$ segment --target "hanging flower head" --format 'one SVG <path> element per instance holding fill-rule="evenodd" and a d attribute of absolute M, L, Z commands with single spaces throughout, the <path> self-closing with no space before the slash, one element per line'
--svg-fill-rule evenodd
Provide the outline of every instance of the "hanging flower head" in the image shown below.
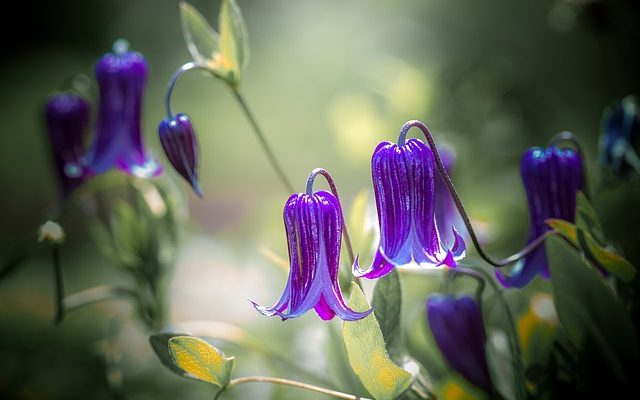
<path fill-rule="evenodd" d="M 443 356 L 452 368 L 474 385 L 490 393 L 492 385 L 485 351 L 486 337 L 481 310 L 475 300 L 467 296 L 456 298 L 449 296 L 434 295 L 427 300 L 427 313 L 429 325 L 434 338 Z"/>
<path fill-rule="evenodd" d="M 90 113 L 90 105 L 84 98 L 72 92 L 65 92 L 53 95 L 48 100 L 45 107 L 45 120 L 49 138 L 54 165 L 59 184 L 59 190 L 62 197 L 66 197 L 85 180 L 83 139 L 89 125 Z"/>
<path fill-rule="evenodd" d="M 585 187 L 585 180 L 582 161 L 579 153 L 573 149 L 563 148 L 552 145 L 546 148 L 536 147 L 530 148 L 522 157 L 520 166 L 522 179 L 527 196 L 530 214 L 530 230 L 527 242 L 531 242 L 550 229 L 544 220 L 551 218 L 558 218 L 571 222 L 575 221 L 576 199 L 576 193 Z M 545 246 L 540 245 L 515 265 L 511 272 L 507 274 L 501 270 L 496 271 L 497 277 L 505 287 L 516 287 L 520 288 L 526 285 L 539 273 L 547 279 L 549 275 Z"/>
<path fill-rule="evenodd" d="M 331 320 L 335 315 L 344 320 L 356 320 L 366 317 L 372 310 L 357 313 L 345 305 L 338 282 L 338 274 L 343 218 L 341 206 L 336 196 L 326 191 L 313 192 L 312 186 L 315 176 L 321 172 L 329 181 L 330 176 L 325 170 L 315 169 L 309 177 L 306 193 L 291 194 L 284 207 L 284 220 L 289 252 L 290 270 L 287 284 L 279 301 L 272 307 L 264 307 L 252 302 L 257 310 L 264 315 L 269 316 L 279 315 L 283 320 L 298 317 L 313 308 L 322 320 Z"/>
<path fill-rule="evenodd" d="M 618 177 L 624 178 L 630 176 L 633 171 L 640 174 L 640 162 L 636 150 L 640 144 L 640 120 L 637 99 L 632 96 L 628 96 L 611 106 L 604 112 L 602 131 L 600 138 L 600 163 L 602 167 L 608 170 Z"/>
<path fill-rule="evenodd" d="M 148 154 L 144 146 L 141 128 L 141 116 L 142 100 L 148 69 L 146 61 L 140 53 L 128 50 L 128 45 L 125 41 L 119 40 L 114 45 L 114 52 L 105 54 L 96 63 L 95 72 L 100 93 L 96 136 L 89 151 L 87 159 L 89 168 L 93 174 L 103 173 L 114 167 L 119 169 L 128 174 L 146 178 L 159 175 L 162 171 L 161 165 Z"/>
<path fill-rule="evenodd" d="M 189 116 L 183 113 L 176 114 L 178 115 L 166 117 L 160 124 L 158 130 L 161 143 L 167 157 L 174 168 L 180 175 L 190 183 L 194 191 L 198 196 L 202 197 L 198 180 L 199 156 L 199 150 L 197 140 L 193 126 Z"/>
<path fill-rule="evenodd" d="M 394 266 L 406 264 L 413 260 L 418 263 L 436 266 L 443 265 L 455 267 L 456 261 L 464 257 L 466 248 L 463 240 L 453 226 L 442 226 L 445 230 L 451 230 L 451 241 L 443 244 L 436 224 L 435 209 L 435 178 L 436 170 L 434 156 L 430 148 L 417 138 L 406 141 L 406 134 L 412 125 L 408 123 L 402 127 L 397 144 L 388 142 L 379 143 L 372 156 L 372 176 L 380 229 L 380 243 L 371 266 L 366 272 L 360 271 L 356 261 L 353 274 L 371 279 L 386 275 Z M 441 226 L 444 221 L 438 221 Z"/>

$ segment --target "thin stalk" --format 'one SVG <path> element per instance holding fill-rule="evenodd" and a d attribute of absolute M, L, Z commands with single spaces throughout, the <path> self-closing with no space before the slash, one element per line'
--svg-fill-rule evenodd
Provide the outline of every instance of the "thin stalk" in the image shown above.
<path fill-rule="evenodd" d="M 212 72 L 210 67 L 207 64 L 194 62 L 190 62 L 183 65 L 176 70 L 170 80 L 167 89 L 165 97 L 165 106 L 168 118 L 173 118 L 173 115 L 171 111 L 170 101 L 172 93 L 178 78 L 188 71 L 196 69 L 201 69 Z"/>
<path fill-rule="evenodd" d="M 136 292 L 130 289 L 126 288 L 112 286 L 106 285 L 90 288 L 68 296 L 63 299 L 64 308 L 67 312 L 98 302 L 119 298 L 126 297 L 136 298 L 137 296 Z"/>
<path fill-rule="evenodd" d="M 254 115 L 250 109 L 246 101 L 238 89 L 230 85 L 230 87 L 234 95 L 251 125 L 255 134 L 265 153 L 272 167 L 276 173 L 279 179 L 287 191 L 294 194 L 294 188 L 286 176 L 283 169 L 278 162 L 274 153 L 268 143 L 265 136 L 260 128 Z"/>
<path fill-rule="evenodd" d="M 59 245 L 54 243 L 51 248 L 52 250 L 52 260 L 54 272 L 55 288 L 55 302 L 56 310 L 54 320 L 54 324 L 58 324 L 63 321 L 64 315 L 64 287 L 62 269 L 60 260 L 60 256 Z"/>
<path fill-rule="evenodd" d="M 476 291 L 476 300 L 481 309 L 482 307 L 481 299 L 482 301 L 482 295 L 486 286 L 485 280 L 481 273 L 477 272 L 476 270 L 459 265 L 457 265 L 455 269 L 451 269 L 451 271 L 454 275 L 454 278 L 459 274 L 468 276 L 475 280 L 478 284 Z"/>
<path fill-rule="evenodd" d="M 364 400 L 366 399 L 357 396 L 337 391 L 300 382 L 281 378 L 258 376 L 249 376 L 234 379 L 229 382 L 228 385 L 217 392 L 214 398 L 216 400 L 220 397 L 223 392 L 231 388 L 240 384 L 254 382 L 268 383 L 296 387 L 305 390 L 319 393 L 334 397 L 334 398 L 352 400 Z"/>
<path fill-rule="evenodd" d="M 322 168 L 315 168 L 310 174 L 307 180 L 306 189 L 306 195 L 313 195 L 313 185 L 317 175 L 321 175 L 326 179 L 331 191 L 338 201 L 338 202 L 342 208 L 337 187 L 333 178 L 329 172 Z M 355 264 L 355 253 L 354 253 L 343 211 L 341 209 L 342 221 L 342 232 L 351 267 Z M 358 277 L 354 277 L 354 281 L 362 288 L 360 280 Z"/>
<path fill-rule="evenodd" d="M 407 133 L 412 127 L 416 127 L 420 129 L 425 137 L 430 148 L 434 155 L 439 175 L 441 176 L 465 225 L 474 246 L 481 257 L 487 262 L 495 267 L 505 267 L 526 256 L 538 247 L 547 237 L 557 234 L 553 231 L 548 231 L 538 237 L 517 253 L 502 260 L 495 260 L 486 254 L 479 242 L 476 235 L 467 213 L 443 164 L 433 137 L 428 128 L 423 122 L 416 120 L 411 120 L 404 124 L 399 131 L 398 144 L 401 145 L 405 143 Z"/>

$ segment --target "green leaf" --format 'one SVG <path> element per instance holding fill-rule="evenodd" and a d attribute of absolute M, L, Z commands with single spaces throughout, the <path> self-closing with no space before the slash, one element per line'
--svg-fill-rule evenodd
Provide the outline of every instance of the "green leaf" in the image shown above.
<path fill-rule="evenodd" d="M 229 83 L 235 86 L 239 85 L 242 70 L 245 68 L 249 58 L 247 29 L 241 12 L 235 0 L 223 0 L 222 3 L 219 16 L 220 42 L 220 67 Z"/>
<path fill-rule="evenodd" d="M 180 336 L 187 336 L 179 333 L 157 333 L 149 336 L 149 341 L 155 353 L 165 367 L 174 373 L 182 377 L 194 379 L 192 377 L 174 363 L 173 359 L 169 351 L 169 339 Z"/>
<path fill-rule="evenodd" d="M 624 282 L 630 282 L 635 278 L 636 272 L 635 267 L 622 256 L 610 250 L 599 245 L 595 239 L 587 232 L 566 221 L 558 219 L 549 219 L 545 221 L 550 227 L 568 240 L 577 248 L 581 249 L 587 259 L 620 279 Z"/>
<path fill-rule="evenodd" d="M 397 363 L 401 362 L 404 355 L 403 341 L 401 321 L 402 292 L 400 279 L 397 271 L 394 267 L 389 274 L 377 280 L 373 293 L 372 302 L 376 319 L 379 325 L 386 345 L 386 350 L 393 361 Z"/>
<path fill-rule="evenodd" d="M 193 59 L 198 62 L 214 65 L 218 63 L 220 52 L 220 38 L 201 13 L 185 1 L 180 2 L 180 15 L 184 40 Z"/>
<path fill-rule="evenodd" d="M 326 324 L 329 336 L 329 338 L 326 342 L 326 349 L 329 368 L 332 376 L 347 392 L 358 395 L 365 398 L 371 396 L 366 390 L 354 372 L 350 367 L 348 358 L 343 340 L 337 326 L 332 323 Z"/>
<path fill-rule="evenodd" d="M 365 387 L 375 399 L 383 400 L 396 398 L 410 386 L 412 378 L 411 374 L 394 364 L 389 357 L 385 347 L 384 339 L 374 315 L 369 315 L 363 319 L 355 321 L 345 321 L 343 327 L 343 337 L 350 365 Z M 349 303 L 349 307 L 356 311 L 365 311 L 371 308 L 364 294 L 357 285 L 353 282 Z"/>
<path fill-rule="evenodd" d="M 575 346 L 589 353 L 597 353 L 606 364 L 602 368 L 607 368 L 619 377 L 624 377 L 626 368 L 635 364 L 638 356 L 637 339 L 632 322 L 627 314 L 624 306 L 615 296 L 611 288 L 605 284 L 598 272 L 587 266 L 576 252 L 560 238 L 552 237 L 547 241 L 547 246 L 555 306 L 560 323 Z M 586 343 L 592 344 L 586 348 Z"/>
<path fill-rule="evenodd" d="M 583 192 L 578 192 L 576 199 L 576 213 L 575 218 L 577 227 L 590 233 L 596 240 L 599 245 L 603 245 L 607 243 L 604 234 L 604 230 L 596 211 Z"/>
<path fill-rule="evenodd" d="M 220 351 L 205 341 L 201 339 L 190 336 L 177 336 L 169 339 L 169 351 L 176 366 L 197 379 L 210 383 L 216 386 L 223 387 L 227 385 L 229 381 L 234 363 L 234 357 L 227 357 Z"/>
<path fill-rule="evenodd" d="M 456 374 L 453 373 L 446 378 L 440 381 L 436 386 L 434 391 L 437 399 L 452 400 L 487 400 L 488 396 L 481 389 L 477 388 L 469 383 L 463 378 Z"/>

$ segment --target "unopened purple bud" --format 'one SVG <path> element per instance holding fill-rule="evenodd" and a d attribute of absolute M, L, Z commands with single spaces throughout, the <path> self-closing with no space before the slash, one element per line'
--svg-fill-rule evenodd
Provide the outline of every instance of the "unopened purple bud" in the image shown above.
<path fill-rule="evenodd" d="M 195 193 L 200 197 L 202 196 L 198 180 L 199 158 L 199 150 L 194 128 L 188 115 L 181 113 L 174 116 L 165 118 L 159 125 L 158 129 L 160 141 L 167 157 L 174 168 L 180 175 L 190 183 Z"/>
<path fill-rule="evenodd" d="M 84 155 L 83 139 L 89 124 L 90 116 L 90 105 L 85 99 L 72 92 L 68 92 L 53 95 L 49 98 L 45 107 L 45 119 L 50 142 L 54 166 L 59 183 L 59 191 L 64 198 L 85 180 L 83 153 Z"/>
<path fill-rule="evenodd" d="M 121 46 L 116 46 L 116 53 L 107 53 L 96 62 L 95 72 L 100 92 L 100 101 L 95 138 L 88 155 L 88 160 L 92 173 L 97 174 L 103 173 L 114 167 L 119 169 L 126 173 L 145 178 L 159 175 L 162 171 L 161 165 L 148 154 L 144 146 L 141 128 L 141 117 L 142 101 L 148 68 L 144 57 L 138 52 L 128 51 Z"/>

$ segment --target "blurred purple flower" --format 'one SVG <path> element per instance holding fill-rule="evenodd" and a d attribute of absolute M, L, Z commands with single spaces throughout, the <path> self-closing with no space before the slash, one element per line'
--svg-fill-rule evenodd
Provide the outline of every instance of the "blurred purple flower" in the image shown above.
<path fill-rule="evenodd" d="M 637 99 L 633 96 L 628 96 L 620 101 L 615 103 L 609 107 L 604 111 L 602 130 L 599 146 L 601 166 L 611 171 L 615 176 L 623 178 L 631 176 L 634 169 L 638 172 L 640 161 L 637 155 L 636 150 L 640 144 L 640 118 L 638 114 L 638 106 Z"/>
<path fill-rule="evenodd" d="M 438 227 L 455 227 L 457 232 L 466 232 L 466 228 L 443 179 L 438 173 L 435 173 L 435 214 Z M 451 177 L 456 158 L 456 154 L 453 147 L 446 145 L 438 146 L 439 154 L 444 167 L 448 175 Z M 453 230 L 445 229 L 439 231 L 441 241 L 445 243 L 451 243 L 455 241 L 455 236 Z"/>
<path fill-rule="evenodd" d="M 197 140 L 192 123 L 188 115 L 181 113 L 177 114 L 177 115 L 165 118 L 160 124 L 158 129 L 160 141 L 167 157 L 174 168 L 180 175 L 190 183 L 195 193 L 200 197 L 202 196 L 198 180 L 199 158 L 199 150 Z"/>
<path fill-rule="evenodd" d="M 118 41 L 114 46 L 114 53 L 107 53 L 96 62 L 95 72 L 100 92 L 98 116 L 96 130 L 96 136 L 90 148 L 87 158 L 89 168 L 93 174 L 101 174 L 115 167 L 126 173 L 144 178 L 152 177 L 161 174 L 162 168 L 160 164 L 148 154 L 144 146 L 141 128 L 141 111 L 143 94 L 148 70 L 147 64 L 143 56 L 139 52 L 128 51 L 124 42 Z"/>
<path fill-rule="evenodd" d="M 530 214 L 530 229 L 528 239 L 529 243 L 551 228 L 544 221 L 550 218 L 558 218 L 571 222 L 575 222 L 576 194 L 585 186 L 583 167 L 580 154 L 573 150 L 551 146 L 546 148 L 532 147 L 522 157 L 520 166 L 522 179 L 527 196 Z M 549 272 L 545 248 L 543 243 L 517 263 L 511 271 L 507 274 L 501 270 L 497 270 L 496 274 L 503 286 L 520 288 L 526 286 L 539 272 L 544 278 L 549 278 Z"/>
<path fill-rule="evenodd" d="M 437 172 L 433 152 L 419 139 L 411 139 L 398 144 L 383 142 L 378 145 L 372 156 L 372 176 L 380 229 L 380 243 L 372 264 L 367 271 L 360 271 L 357 260 L 354 264 L 354 275 L 372 279 L 386 275 L 394 266 L 409 263 L 413 260 L 420 264 L 455 266 L 456 261 L 464 257 L 466 249 L 464 241 L 453 226 L 444 226 L 445 230 L 451 230 L 450 240 L 443 244 L 436 225 L 435 208 L 435 183 L 434 176 Z"/>
<path fill-rule="evenodd" d="M 45 106 L 45 118 L 51 149 L 54 166 L 59 185 L 59 190 L 61 197 L 66 197 L 85 180 L 84 163 L 83 157 L 84 153 L 83 140 L 89 124 L 90 116 L 90 104 L 82 97 L 72 92 L 66 92 L 52 95 L 48 100 Z"/>
<path fill-rule="evenodd" d="M 264 315 L 269 316 L 279 315 L 283 320 L 298 317 L 313 308 L 323 320 L 331 320 L 335 315 L 344 320 L 356 320 L 366 317 L 372 310 L 357 312 L 350 309 L 344 302 L 338 282 L 339 259 L 341 246 L 342 224 L 342 213 L 340 203 L 333 194 L 325 191 L 319 191 L 312 194 L 293 194 L 286 202 L 283 213 L 289 251 L 290 269 L 288 280 L 281 298 L 274 306 L 267 308 L 252 302 L 257 310 Z"/>
<path fill-rule="evenodd" d="M 452 368 L 474 385 L 486 391 L 491 392 L 491 380 L 485 352 L 486 336 L 481 311 L 475 300 L 466 296 L 456 299 L 451 296 L 434 295 L 427 300 L 427 315 L 432 334 L 445 359 Z"/>

